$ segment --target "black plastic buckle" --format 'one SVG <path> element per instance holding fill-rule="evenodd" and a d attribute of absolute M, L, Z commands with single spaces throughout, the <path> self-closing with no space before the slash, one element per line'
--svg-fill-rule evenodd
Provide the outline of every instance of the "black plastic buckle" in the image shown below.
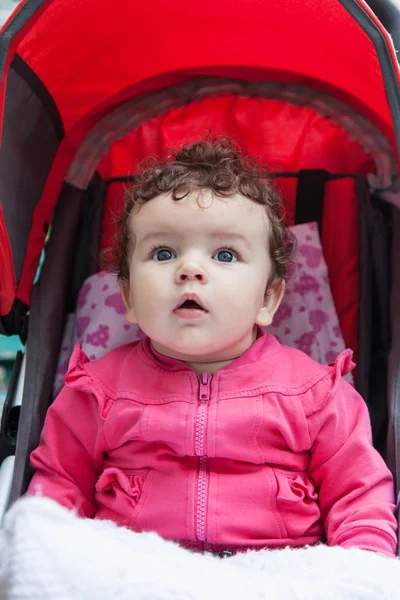
<path fill-rule="evenodd" d="M 229 550 L 221 550 L 223 551 L 216 552 L 212 552 L 213 556 L 214 556 L 218 557 L 222 559 L 227 558 L 234 556 L 234 552 L 233 552 Z"/>

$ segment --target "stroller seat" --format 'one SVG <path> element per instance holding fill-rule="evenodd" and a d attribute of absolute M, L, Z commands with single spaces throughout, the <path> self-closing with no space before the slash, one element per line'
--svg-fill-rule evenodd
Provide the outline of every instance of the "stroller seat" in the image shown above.
<path fill-rule="evenodd" d="M 299 346 L 324 363 L 345 345 L 354 350 L 357 364 L 354 384 L 369 405 L 375 445 L 386 459 L 400 487 L 400 432 L 398 375 L 400 367 L 400 280 L 395 260 L 400 248 L 399 174 L 400 104 L 398 64 L 391 39 L 364 0 L 329 0 L 317 6 L 312 0 L 259 3 L 239 0 L 231 5 L 213 0 L 189 4 L 176 0 L 173 8 L 157 0 L 141 4 L 123 0 L 113 12 L 104 0 L 81 0 L 78 7 L 72 0 L 25 1 L 4 27 L 1 46 L 0 247 L 0 328 L 5 334 L 19 334 L 26 345 L 24 359 L 16 362 L 15 380 L 6 403 L 0 431 L 0 463 L 9 464 L 15 458 L 10 504 L 26 491 L 30 478 L 29 455 L 38 443 L 47 410 L 59 385 L 71 347 L 77 340 L 88 346 L 89 357 L 106 350 L 112 334 L 98 316 L 90 322 L 96 301 L 83 305 L 84 285 L 99 285 L 99 252 L 111 244 L 114 218 L 121 207 L 124 190 L 142 159 L 163 154 L 166 149 L 210 135 L 228 135 L 271 172 L 283 194 L 288 225 L 307 227 L 310 222 L 318 224 L 305 235 L 319 233 L 326 272 L 315 276 L 321 251 L 307 249 L 299 255 L 313 271 L 303 275 L 300 267 L 272 328 L 282 342 Z M 120 343 L 140 332 L 126 326 L 116 295 L 105 307 L 119 319 Z M 45 259 L 38 282 L 33 283 L 44 245 Z M 326 309 L 325 285 L 337 313 Z M 209 35 L 204 40 L 204 23 Z"/>

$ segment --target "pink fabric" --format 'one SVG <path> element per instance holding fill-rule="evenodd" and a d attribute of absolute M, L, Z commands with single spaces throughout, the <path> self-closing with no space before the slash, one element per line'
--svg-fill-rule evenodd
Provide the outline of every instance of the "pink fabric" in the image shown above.
<path fill-rule="evenodd" d="M 329 283 L 328 270 L 324 257 L 316 223 L 309 223 L 290 227 L 298 242 L 298 250 L 292 272 L 287 282 L 284 298 L 268 330 L 283 344 L 299 349 L 321 364 L 326 364 L 334 361 L 340 352 L 345 351 L 345 344 L 342 335 Z M 346 378 L 352 383 L 351 374 Z"/>
<path fill-rule="evenodd" d="M 202 549 L 236 549 L 312 544 L 326 538 L 330 545 L 354 546 L 394 556 L 396 545 L 396 525 L 392 477 L 380 455 L 373 449 L 367 408 L 359 395 L 341 376 L 352 368 L 351 351 L 343 352 L 332 366 L 321 366 L 300 351 L 283 346 L 272 336 L 260 330 L 258 339 L 244 355 L 211 376 L 198 376 L 186 363 L 154 354 L 148 339 L 122 346 L 95 362 L 90 362 L 78 345 L 74 350 L 64 388 L 49 410 L 39 448 L 33 452 L 31 459 L 34 475 L 28 493 L 41 493 L 86 517 L 112 520 L 136 531 L 153 530 L 165 538 L 179 541 L 187 547 Z"/>
<path fill-rule="evenodd" d="M 288 280 L 284 299 L 275 316 L 273 323 L 268 329 L 280 342 L 303 351 L 316 361 L 325 364 L 332 362 L 345 347 L 329 284 L 327 265 L 324 259 L 316 222 L 290 227 L 298 242 L 298 252 L 292 273 Z M 61 389 L 71 353 L 75 343 L 81 343 L 84 351 L 91 360 L 98 359 L 116 347 L 144 337 L 139 327 L 128 323 L 125 318 L 125 311 L 116 279 L 113 274 L 102 271 L 88 278 L 80 291 L 76 315 L 71 315 L 67 322 L 54 387 L 54 398 Z M 350 372 L 345 378 L 352 383 L 352 376 Z"/>

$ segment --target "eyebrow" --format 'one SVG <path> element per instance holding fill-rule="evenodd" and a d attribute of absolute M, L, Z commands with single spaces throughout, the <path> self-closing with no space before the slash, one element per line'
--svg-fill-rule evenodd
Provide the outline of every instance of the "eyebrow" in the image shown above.
<path fill-rule="evenodd" d="M 234 239 L 235 240 L 244 243 L 248 248 L 249 243 L 246 237 L 242 234 L 237 232 L 218 231 L 214 231 L 209 233 L 210 238 L 225 240 L 229 239 L 230 240 Z M 170 231 L 155 231 L 147 233 L 142 239 L 141 242 L 144 243 L 156 238 L 171 238 L 178 237 L 177 233 Z"/>
<path fill-rule="evenodd" d="M 143 242 L 141 243 L 147 242 L 155 238 L 169 238 L 176 237 L 176 233 L 172 232 L 162 231 L 155 231 L 147 233 L 140 241 Z"/>
<path fill-rule="evenodd" d="M 213 238 L 217 239 L 218 238 L 224 240 L 234 240 L 238 242 L 242 242 L 246 247 L 249 247 L 249 242 L 247 238 L 243 234 L 236 232 L 217 231 L 215 232 L 211 232 L 210 236 Z"/>

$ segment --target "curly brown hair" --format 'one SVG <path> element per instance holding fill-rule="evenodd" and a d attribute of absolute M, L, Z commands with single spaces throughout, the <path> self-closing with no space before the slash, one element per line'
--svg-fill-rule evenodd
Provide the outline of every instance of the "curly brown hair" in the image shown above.
<path fill-rule="evenodd" d="M 139 170 L 134 182 L 126 191 L 124 211 L 117 221 L 116 238 L 114 247 L 108 249 L 103 257 L 103 265 L 107 265 L 116 273 L 119 280 L 129 280 L 129 257 L 131 243 L 129 221 L 134 209 L 162 194 L 171 194 L 173 199 L 178 201 L 184 198 L 193 190 L 209 189 L 215 196 L 225 198 L 238 193 L 264 206 L 270 225 L 269 248 L 272 264 L 268 287 L 276 280 L 281 281 L 287 278 L 288 268 L 293 258 L 295 247 L 295 240 L 285 223 L 283 207 L 280 195 L 268 172 L 258 166 L 255 160 L 243 154 L 229 138 L 217 138 L 187 145 L 166 155 L 163 160 L 151 160 Z"/>

